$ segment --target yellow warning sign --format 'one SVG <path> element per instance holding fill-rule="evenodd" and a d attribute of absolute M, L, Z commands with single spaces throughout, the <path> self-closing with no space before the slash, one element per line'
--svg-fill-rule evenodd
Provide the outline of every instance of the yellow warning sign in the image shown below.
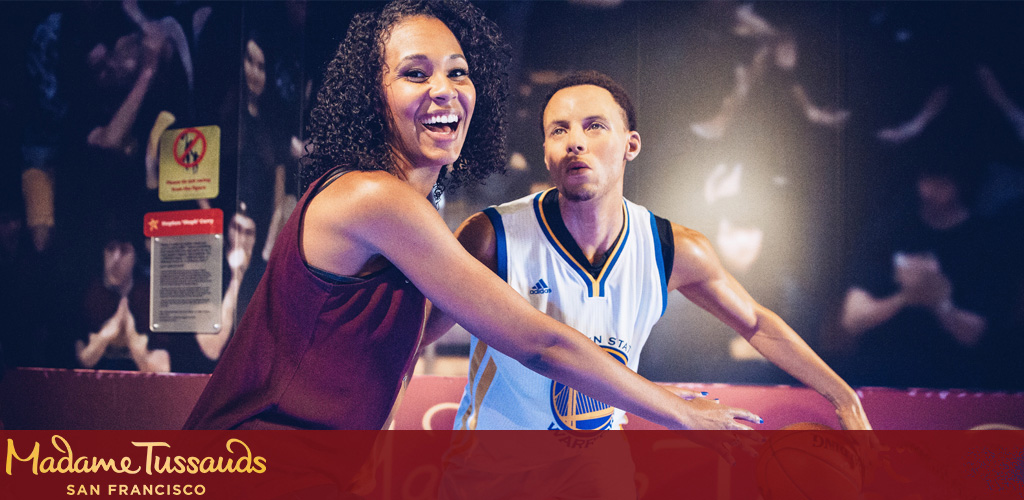
<path fill-rule="evenodd" d="M 159 198 L 163 201 L 173 201 L 215 198 L 219 192 L 219 164 L 220 130 L 217 125 L 166 130 L 160 137 L 159 152 Z"/>

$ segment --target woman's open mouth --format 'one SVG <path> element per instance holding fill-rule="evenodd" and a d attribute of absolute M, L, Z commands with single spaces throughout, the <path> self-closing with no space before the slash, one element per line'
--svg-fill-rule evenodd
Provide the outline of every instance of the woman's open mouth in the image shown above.
<path fill-rule="evenodd" d="M 458 116 L 452 112 L 448 114 L 434 115 L 420 121 L 428 130 L 442 134 L 453 134 L 458 128 L 461 122 Z"/>

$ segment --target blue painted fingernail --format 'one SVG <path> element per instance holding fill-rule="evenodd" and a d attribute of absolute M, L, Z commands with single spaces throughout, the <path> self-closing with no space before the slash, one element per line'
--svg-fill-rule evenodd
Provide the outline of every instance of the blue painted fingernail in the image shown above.
<path fill-rule="evenodd" d="M 759 422 L 757 423 L 762 424 L 764 423 L 764 422 L 763 418 L 759 418 Z"/>
<path fill-rule="evenodd" d="M 707 396 L 708 394 L 708 392 L 706 391 L 702 391 L 701 394 L 703 396 Z"/>

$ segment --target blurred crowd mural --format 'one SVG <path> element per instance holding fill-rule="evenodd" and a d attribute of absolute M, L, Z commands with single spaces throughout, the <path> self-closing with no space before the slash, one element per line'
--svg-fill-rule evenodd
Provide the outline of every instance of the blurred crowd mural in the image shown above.
<path fill-rule="evenodd" d="M 654 212 L 707 234 L 727 268 L 761 302 L 781 315 L 852 385 L 1024 390 L 1024 208 L 1024 25 L 1024 4 L 1013 2 L 665 2 L 608 0 L 482 1 L 479 6 L 500 25 L 513 50 L 510 153 L 506 174 L 444 195 L 438 209 L 453 228 L 475 211 L 546 187 L 539 126 L 540 103 L 553 82 L 570 70 L 596 69 L 623 83 L 635 98 L 645 153 L 626 170 L 626 195 Z M 373 8 L 376 2 L 238 2 L 125 0 L 118 2 L 28 2 L 8 4 L 1 29 L 8 34 L 3 56 L 0 204 L 0 341 L 5 365 L 210 373 L 261 276 L 280 226 L 295 207 L 304 149 L 304 119 L 322 71 L 354 13 Z M 225 213 L 222 318 L 217 333 L 153 333 L 149 327 L 150 242 L 142 235 L 144 213 L 214 207 Z M 769 384 L 793 382 L 710 315 L 674 293 L 641 361 L 640 373 L 654 380 Z M 209 125 L 220 127 L 220 192 L 212 199 L 163 202 L 157 195 L 159 137 L 168 129 Z M 456 328 L 429 352 L 467 355 L 469 338 Z"/>

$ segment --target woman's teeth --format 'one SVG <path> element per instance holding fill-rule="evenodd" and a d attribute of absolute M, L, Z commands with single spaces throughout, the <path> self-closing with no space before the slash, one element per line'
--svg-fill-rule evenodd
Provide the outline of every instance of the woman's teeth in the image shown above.
<path fill-rule="evenodd" d="M 423 125 L 431 130 L 441 132 L 450 132 L 457 129 L 459 121 L 457 116 L 453 114 L 447 115 L 439 115 L 430 117 L 422 121 Z"/>

